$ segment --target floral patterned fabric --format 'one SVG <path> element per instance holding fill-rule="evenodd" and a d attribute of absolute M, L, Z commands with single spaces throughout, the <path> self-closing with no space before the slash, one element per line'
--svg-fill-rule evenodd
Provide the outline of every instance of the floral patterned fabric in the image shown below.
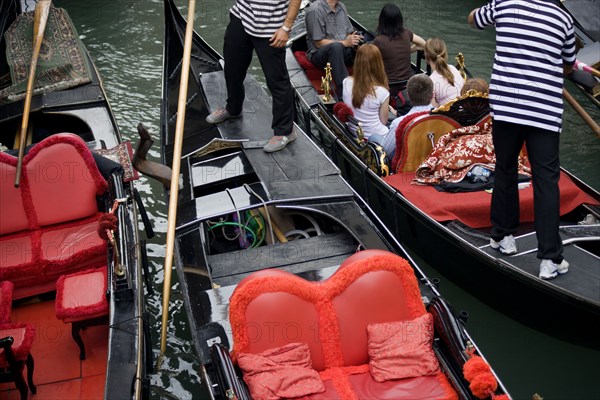
<path fill-rule="evenodd" d="M 477 165 L 493 170 L 495 166 L 495 155 L 492 137 L 492 122 L 485 122 L 481 124 L 458 128 L 440 137 L 429 156 L 417 169 L 412 184 L 427 184 L 436 185 L 443 181 L 455 183 L 463 180 L 471 168 Z M 520 174 L 530 175 L 527 158 L 521 154 L 518 169 Z"/>

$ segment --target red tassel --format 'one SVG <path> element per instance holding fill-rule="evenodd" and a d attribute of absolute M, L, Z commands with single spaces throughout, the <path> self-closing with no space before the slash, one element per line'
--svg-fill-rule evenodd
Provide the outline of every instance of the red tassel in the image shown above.
<path fill-rule="evenodd" d="M 492 394 L 492 399 L 495 400 L 510 400 L 510 397 L 507 395 L 506 394 L 498 395 L 497 396 Z"/>
<path fill-rule="evenodd" d="M 476 376 L 471 382 L 469 386 L 473 394 L 477 397 L 481 399 L 485 399 L 489 397 L 494 393 L 497 388 L 497 382 L 495 378 L 491 372 L 487 373 L 482 373 Z"/>
<path fill-rule="evenodd" d="M 463 368 L 463 372 L 464 376 L 467 381 L 471 382 L 480 374 L 484 373 L 488 373 L 491 371 L 489 365 L 479 356 L 473 356 L 464 364 Z"/>
<path fill-rule="evenodd" d="M 108 241 L 108 237 L 106 231 L 109 230 L 115 230 L 117 227 L 118 220 L 116 216 L 112 214 L 108 213 L 103 213 L 98 220 L 98 234 L 103 240 Z"/>
<path fill-rule="evenodd" d="M 333 109 L 334 113 L 339 120 L 344 123 L 348 122 L 348 116 L 354 116 L 352 109 L 347 105 L 343 102 L 339 102 L 335 104 Z"/>

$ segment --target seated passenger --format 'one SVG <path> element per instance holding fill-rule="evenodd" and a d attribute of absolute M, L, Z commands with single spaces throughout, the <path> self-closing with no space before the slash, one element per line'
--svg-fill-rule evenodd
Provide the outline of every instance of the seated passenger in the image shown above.
<path fill-rule="evenodd" d="M 470 90 L 473 90 L 480 93 L 485 94 L 489 94 L 489 87 L 487 83 L 484 79 L 478 78 L 468 78 L 463 86 L 461 90 L 461 96 L 465 94 Z"/>
<path fill-rule="evenodd" d="M 345 5 L 338 0 L 315 0 L 306 11 L 307 53 L 307 57 L 317 68 L 325 68 L 329 61 L 332 69 L 332 76 L 337 99 L 342 99 L 342 82 L 349 75 L 346 66 L 352 65 L 355 54 L 354 48 L 362 42 L 362 36 L 355 31 L 349 19 Z"/>
<path fill-rule="evenodd" d="M 459 95 L 464 84 L 464 80 L 457 69 L 453 66 L 447 64 L 448 55 L 445 43 L 441 38 L 431 38 L 426 41 L 425 50 L 425 58 L 432 71 L 431 78 L 434 84 L 434 100 L 432 104 L 437 107 L 455 98 Z"/>
<path fill-rule="evenodd" d="M 394 156 L 396 148 L 396 130 L 404 118 L 412 114 L 425 111 L 429 111 L 433 108 L 432 104 L 433 96 L 433 81 L 427 74 L 418 74 L 413 76 L 408 80 L 407 87 L 407 92 L 412 104 L 412 107 L 407 114 L 394 119 L 390 125 L 389 132 L 380 143 L 384 149 L 390 161 Z"/>
<path fill-rule="evenodd" d="M 378 47 L 382 54 L 384 64 L 389 83 L 391 96 L 395 96 L 400 92 L 406 88 L 407 80 L 413 75 L 413 71 L 411 67 L 411 53 L 418 50 L 424 49 L 426 42 L 422 38 L 403 26 L 403 17 L 400 8 L 396 5 L 392 3 L 388 3 L 382 9 L 379 16 L 377 31 L 377 35 L 372 43 Z"/>
<path fill-rule="evenodd" d="M 352 110 L 356 119 L 361 122 L 364 133 L 364 137 L 368 139 L 376 135 L 382 137 L 388 134 L 390 128 L 386 127 L 390 110 L 389 103 L 390 96 L 388 88 L 388 83 L 384 68 L 381 54 L 378 48 L 372 44 L 365 44 L 357 51 L 354 69 L 354 75 L 343 79 L 343 100 Z M 356 131 L 356 127 L 351 127 L 351 130 Z"/>

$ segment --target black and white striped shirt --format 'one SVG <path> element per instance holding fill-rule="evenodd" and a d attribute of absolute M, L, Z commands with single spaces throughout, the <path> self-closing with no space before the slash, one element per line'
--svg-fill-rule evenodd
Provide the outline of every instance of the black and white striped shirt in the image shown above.
<path fill-rule="evenodd" d="M 245 30 L 249 35 L 257 37 L 271 37 L 283 24 L 287 14 L 289 0 L 237 0 L 231 9 L 231 13 L 242 21 Z"/>
<path fill-rule="evenodd" d="M 563 106 L 563 65 L 572 65 L 576 58 L 573 19 L 556 4 L 542 0 L 493 0 L 477 10 L 474 15 L 475 25 L 480 29 L 490 25 L 496 25 L 496 51 L 490 85 L 490 102 L 495 119 L 508 122 L 532 126 L 559 133 L 561 129 Z"/>

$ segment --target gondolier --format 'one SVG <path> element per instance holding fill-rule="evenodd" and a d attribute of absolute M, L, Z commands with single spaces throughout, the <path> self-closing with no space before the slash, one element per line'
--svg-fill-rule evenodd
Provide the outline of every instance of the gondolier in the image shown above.
<path fill-rule="evenodd" d="M 255 50 L 262 67 L 272 99 L 272 127 L 275 135 L 264 147 L 265 152 L 272 152 L 280 150 L 297 138 L 293 128 L 294 112 L 294 97 L 285 63 L 285 48 L 292 25 L 297 15 L 301 0 L 237 0 L 230 10 L 230 21 L 227 27 L 224 40 L 225 76 L 227 91 L 227 99 L 226 106 L 215 110 L 206 118 L 207 122 L 216 124 L 232 118 L 237 118 L 241 116 L 245 93 L 243 82 L 250 64 L 253 50 Z"/>
<path fill-rule="evenodd" d="M 533 172 L 535 223 L 538 246 L 537 257 L 541 260 L 539 276 L 543 279 L 551 279 L 568 271 L 569 265 L 563 257 L 563 246 L 558 232 L 559 222 L 560 193 L 558 183 L 560 174 L 559 151 L 559 134 L 561 130 L 563 107 L 563 72 L 569 74 L 575 61 L 575 38 L 572 18 L 557 5 L 547 1 L 535 1 L 527 2 L 498 0 L 472 11 L 468 17 L 469 23 L 480 29 L 495 24 L 497 40 L 496 52 L 490 87 L 490 102 L 493 112 L 493 139 L 496 156 L 495 181 L 491 207 L 491 246 L 504 254 L 515 254 L 517 250 L 513 236 L 517 231 L 519 223 L 519 204 L 517 166 L 517 157 L 525 142 Z"/>

